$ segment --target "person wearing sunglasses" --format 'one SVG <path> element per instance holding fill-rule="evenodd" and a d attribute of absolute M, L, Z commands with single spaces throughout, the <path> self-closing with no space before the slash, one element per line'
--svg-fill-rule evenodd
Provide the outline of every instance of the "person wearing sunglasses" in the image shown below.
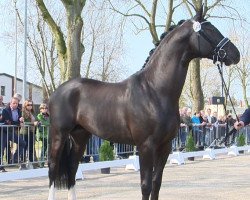
<path fill-rule="evenodd" d="M 21 134 L 23 138 L 26 143 L 26 145 L 24 151 L 24 159 L 26 162 L 26 151 L 28 155 L 28 160 L 31 164 L 32 163 L 36 160 L 35 147 L 35 138 L 36 140 L 35 131 L 37 124 L 38 126 L 38 122 L 36 119 L 35 114 L 34 116 L 33 101 L 31 100 L 25 100 L 23 105 L 22 108 L 22 117 L 21 121 L 23 121 L 23 125 L 20 130 L 20 136 Z M 22 164 L 20 169 L 26 169 L 26 165 L 24 164 Z"/>

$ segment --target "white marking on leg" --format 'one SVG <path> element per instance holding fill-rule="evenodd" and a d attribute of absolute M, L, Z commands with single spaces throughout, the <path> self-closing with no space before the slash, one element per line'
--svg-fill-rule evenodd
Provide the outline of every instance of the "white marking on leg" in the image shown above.
<path fill-rule="evenodd" d="M 76 193 L 75 186 L 71 187 L 68 191 L 68 200 L 77 200 L 76 195 Z"/>
<path fill-rule="evenodd" d="M 48 200 L 55 200 L 55 191 L 54 182 L 49 189 L 49 193 Z"/>

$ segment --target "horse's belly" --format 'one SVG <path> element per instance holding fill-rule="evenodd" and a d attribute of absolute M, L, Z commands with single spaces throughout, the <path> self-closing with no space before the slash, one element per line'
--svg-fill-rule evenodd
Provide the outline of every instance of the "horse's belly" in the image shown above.
<path fill-rule="evenodd" d="M 134 142 L 132 138 L 130 133 L 127 131 L 121 130 L 117 131 L 117 130 L 115 131 L 110 131 L 106 132 L 108 131 L 103 132 L 101 131 L 94 133 L 94 134 L 103 139 L 114 142 L 115 143 L 130 144 L 134 144 Z"/>

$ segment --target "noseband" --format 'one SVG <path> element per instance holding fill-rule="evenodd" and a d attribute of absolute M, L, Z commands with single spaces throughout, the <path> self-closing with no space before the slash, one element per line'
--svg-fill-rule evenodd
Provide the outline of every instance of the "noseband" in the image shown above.
<path fill-rule="evenodd" d="M 198 33 L 198 37 L 199 47 L 200 50 L 200 45 L 199 36 L 201 36 L 208 42 L 209 42 L 214 49 L 213 52 L 213 61 L 215 64 L 218 60 L 219 61 L 223 62 L 223 60 L 226 56 L 226 51 L 222 48 L 230 41 L 229 39 L 224 37 L 218 44 L 215 44 L 208 36 L 204 31 L 202 28 L 202 24 L 209 23 L 211 22 L 205 21 L 204 21 L 200 23 L 195 21 L 194 23 L 193 21 L 193 27 L 194 31 Z"/>

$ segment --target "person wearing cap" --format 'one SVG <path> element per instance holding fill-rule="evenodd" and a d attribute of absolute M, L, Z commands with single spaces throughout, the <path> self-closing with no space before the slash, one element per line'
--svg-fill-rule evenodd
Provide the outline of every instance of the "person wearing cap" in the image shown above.
<path fill-rule="evenodd" d="M 47 154 L 48 135 L 48 128 L 50 124 L 49 114 L 48 110 L 48 106 L 44 103 L 43 103 L 39 106 L 40 112 L 37 116 L 37 120 L 39 121 L 40 125 L 37 130 L 37 135 L 36 133 L 37 139 L 37 140 L 42 142 L 40 161 L 40 167 L 44 167 L 45 162 L 44 161 L 45 158 Z"/>
<path fill-rule="evenodd" d="M 241 116 L 238 122 L 237 120 L 234 124 L 234 128 L 237 130 L 238 130 L 247 125 L 250 123 L 250 108 L 246 109 L 245 111 Z"/>

